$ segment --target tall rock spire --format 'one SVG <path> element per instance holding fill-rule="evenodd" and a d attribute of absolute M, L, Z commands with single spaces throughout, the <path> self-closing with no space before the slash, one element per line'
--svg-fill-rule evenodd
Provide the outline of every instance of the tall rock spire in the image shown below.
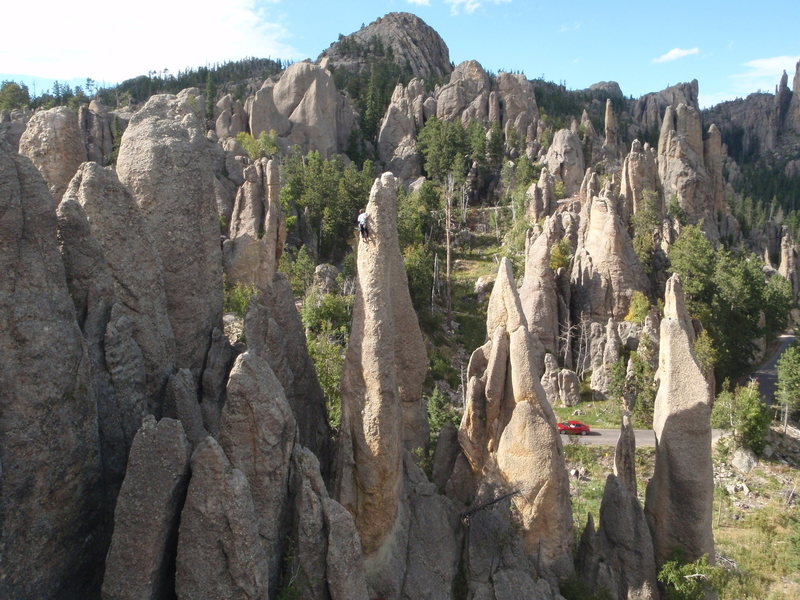
<path fill-rule="evenodd" d="M 707 554 L 710 561 L 714 561 L 714 543 L 712 530 L 713 474 L 711 456 L 710 410 L 713 397 L 711 386 L 693 350 L 695 336 L 691 320 L 686 309 L 680 278 L 675 274 L 666 283 L 664 317 L 661 323 L 658 377 L 660 381 L 655 403 L 654 430 L 656 437 L 656 456 L 654 474 L 647 487 L 645 511 L 652 536 L 657 565 L 661 566 L 675 550 L 681 550 L 689 562 Z"/>

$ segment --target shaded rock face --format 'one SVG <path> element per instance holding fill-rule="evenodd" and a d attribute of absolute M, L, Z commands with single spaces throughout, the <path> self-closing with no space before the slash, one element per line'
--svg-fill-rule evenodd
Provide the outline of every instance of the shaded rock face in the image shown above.
<path fill-rule="evenodd" d="M 409 13 L 394 12 L 379 18 L 365 27 L 334 43 L 320 55 L 319 60 L 326 60 L 329 65 L 346 68 L 351 71 L 357 71 L 367 66 L 366 61 L 355 53 L 348 52 L 347 45 L 354 43 L 366 45 L 376 36 L 386 48 L 391 48 L 396 64 L 409 66 L 414 76 L 433 81 L 446 77 L 452 71 L 448 48 L 438 33 L 417 16 Z"/>
<path fill-rule="evenodd" d="M 582 144 L 576 133 L 567 129 L 563 129 L 556 132 L 552 143 L 545 158 L 546 165 L 550 173 L 564 183 L 564 192 L 569 197 L 580 189 L 585 170 Z"/>
<path fill-rule="evenodd" d="M 109 113 L 107 109 L 98 99 L 93 99 L 88 106 L 82 104 L 78 112 L 78 119 L 86 150 L 86 160 L 95 162 L 101 165 L 107 165 L 112 157 L 114 140 L 112 129 L 112 124 L 115 117 Z"/>
<path fill-rule="evenodd" d="M 268 581 L 271 592 L 277 588 L 280 571 L 280 561 L 287 544 L 288 497 L 290 460 L 295 442 L 296 423 L 281 386 L 267 362 L 255 354 L 248 352 L 237 357 L 228 379 L 226 400 L 222 411 L 219 428 L 219 441 L 232 465 L 243 472 L 249 483 L 258 520 L 258 534 L 267 556 L 267 572 L 263 573 L 264 580 Z"/>
<path fill-rule="evenodd" d="M 256 301 L 252 301 L 245 317 L 244 330 L 250 352 L 259 356 L 268 362 L 281 385 L 297 421 L 299 442 L 312 451 L 320 462 L 323 476 L 327 481 L 331 473 L 332 461 L 331 433 L 328 423 L 325 397 L 319 383 L 313 363 L 306 346 L 304 329 L 295 305 L 290 285 L 282 274 L 277 274 L 268 290 L 261 293 Z"/>
<path fill-rule="evenodd" d="M 176 342 L 176 366 L 189 368 L 196 374 L 201 370 L 209 345 L 212 328 L 221 325 L 223 293 L 222 284 L 222 264 L 219 240 L 219 225 L 214 196 L 214 180 L 208 144 L 215 145 L 204 137 L 202 124 L 192 113 L 191 95 L 182 92 L 180 96 L 154 95 L 133 117 L 123 137 L 117 162 L 117 172 L 121 181 L 132 193 L 142 213 L 164 267 L 164 279 L 168 314 Z"/>
<path fill-rule="evenodd" d="M 4 109 L 0 111 L 0 139 L 5 139 L 8 143 L 13 151 L 18 152 L 20 139 L 26 128 L 27 122 L 33 113 L 28 109 L 14 109 L 10 111 Z"/>
<path fill-rule="evenodd" d="M 596 533 L 591 518 L 582 537 L 577 567 L 582 577 L 592 589 L 605 589 L 617 598 L 635 600 L 659 599 L 659 595 L 656 577 L 656 568 L 652 541 L 643 510 L 636 495 L 635 454 L 635 439 L 629 416 L 625 413 L 615 452 L 614 473 L 607 476 L 600 512 L 600 526 Z"/>
<path fill-rule="evenodd" d="M 534 361 L 534 347 L 513 281 L 510 263 L 503 258 L 486 315 L 489 341 L 473 353 L 467 372 L 468 382 L 466 407 L 459 434 L 459 443 L 476 477 L 483 485 L 497 489 L 497 494 L 514 490 L 520 493 L 512 498 L 520 515 L 523 545 L 527 553 L 534 558 L 544 571 L 564 575 L 572 570 L 570 553 L 572 524 L 567 478 L 562 447 L 556 428 L 556 419 L 539 380 L 539 369 Z"/>
<path fill-rule="evenodd" d="M 189 476 L 190 447 L 180 422 L 172 419 L 163 419 L 158 422 L 150 415 L 144 421 L 134 440 L 131 450 L 125 479 L 122 486 L 115 511 L 113 536 L 106 563 L 102 594 L 104 600 L 171 597 L 174 587 L 174 563 L 181 510 L 185 499 Z"/>
<path fill-rule="evenodd" d="M 47 183 L 50 191 L 56 202 L 60 201 L 68 183 L 78 168 L 86 159 L 86 150 L 76 114 L 67 107 L 59 107 L 35 113 L 28 122 L 27 127 L 19 141 L 19 153 L 28 157 L 39 170 Z"/>
<path fill-rule="evenodd" d="M 93 393 L 97 408 L 98 426 L 107 504 L 106 509 L 111 511 L 125 472 L 129 450 L 134 436 L 147 412 L 147 398 L 143 385 L 135 385 L 145 381 L 142 360 L 126 360 L 123 365 L 115 360 L 119 354 L 128 354 L 119 346 L 136 345 L 128 331 L 126 336 L 114 336 L 115 329 L 119 334 L 119 311 L 115 302 L 113 280 L 99 244 L 93 236 L 81 205 L 72 197 L 66 194 L 57 208 L 58 238 L 68 286 L 88 350 L 91 367 Z M 122 369 L 135 372 L 133 385 L 122 385 L 132 378 L 119 376 Z M 112 313 L 115 320 L 111 325 Z"/>
<path fill-rule="evenodd" d="M 627 314 L 632 293 L 636 290 L 643 291 L 648 289 L 648 281 L 643 267 L 633 250 L 632 242 L 615 210 L 613 202 L 606 196 L 595 198 L 585 204 L 581 214 L 581 228 L 571 276 L 573 302 L 579 313 L 584 314 L 594 320 L 605 322 L 610 316 L 619 321 Z"/>
<path fill-rule="evenodd" d="M 80 203 L 86 215 L 92 235 L 99 245 L 110 270 L 118 315 L 131 320 L 133 340 L 138 347 L 144 361 L 145 389 L 148 411 L 160 416 L 166 380 L 174 369 L 176 349 L 172 326 L 168 317 L 164 268 L 147 224 L 133 197 L 119 181 L 114 171 L 94 163 L 85 163 L 80 167 L 69 185 L 65 198 L 73 199 Z"/>
<path fill-rule="evenodd" d="M 337 459 L 336 480 L 337 499 L 354 515 L 367 561 L 376 556 L 383 545 L 393 545 L 392 537 L 401 507 L 402 461 L 403 447 L 424 447 L 427 442 L 427 423 L 425 406 L 421 399 L 421 388 L 426 368 L 426 352 L 411 301 L 397 236 L 396 180 L 391 174 L 385 173 L 373 184 L 367 209 L 370 221 L 370 236 L 360 243 L 358 251 L 358 282 L 350 340 L 346 355 L 342 379 L 342 425 Z"/>
<path fill-rule="evenodd" d="M 31 161 L 13 152 L 5 141 L 0 140 L 0 267 L 3 275 L 0 279 L 0 445 L 0 520 L 3 524 L 0 545 L 3 560 L 0 596 L 10 598 L 95 596 L 99 585 L 97 569 L 107 542 L 101 526 L 102 495 L 98 427 L 88 351 L 79 328 L 57 243 L 55 204 L 44 180 Z"/>
<path fill-rule="evenodd" d="M 712 530 L 713 476 L 711 458 L 710 406 L 713 399 L 711 387 L 693 352 L 694 330 L 686 309 L 682 287 L 678 276 L 674 275 L 668 280 L 665 298 L 664 316 L 660 326 L 660 347 L 657 377 L 660 382 L 655 402 L 654 427 L 656 438 L 656 457 L 654 474 L 647 487 L 645 511 L 652 535 L 657 565 L 661 566 L 675 549 L 682 550 L 687 561 L 692 561 L 707 553 L 713 562 L 714 546 Z"/>
<path fill-rule="evenodd" d="M 280 181 L 279 167 L 277 161 L 261 159 L 244 170 L 245 181 L 237 193 L 230 223 L 229 237 L 225 242 L 223 248 L 225 272 L 229 283 L 251 286 L 264 290 L 269 286 L 276 272 L 286 235 L 279 197 Z"/>
<path fill-rule="evenodd" d="M 193 453 L 191 461 L 191 480 L 181 515 L 176 565 L 175 590 L 179 599 L 232 598 L 259 600 L 268 597 L 266 574 L 266 556 L 258 532 L 258 519 L 247 478 L 240 470 L 233 467 L 220 446 L 212 437 L 206 437 Z"/>
<path fill-rule="evenodd" d="M 798 267 L 798 263 L 796 245 L 787 227 L 783 227 L 780 248 L 780 261 L 778 273 L 784 277 L 791 283 L 795 299 L 800 297 L 800 271 Z"/>

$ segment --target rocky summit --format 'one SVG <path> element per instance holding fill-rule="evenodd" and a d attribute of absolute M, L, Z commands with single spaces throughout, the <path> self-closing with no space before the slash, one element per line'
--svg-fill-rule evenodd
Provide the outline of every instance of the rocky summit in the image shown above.
<path fill-rule="evenodd" d="M 778 336 L 799 323 L 800 72 L 782 75 L 775 90 L 701 110 L 696 80 L 630 99 L 614 81 L 576 90 L 514 72 L 489 72 L 475 57 L 455 65 L 442 38 L 416 15 L 392 12 L 333 42 L 314 62 L 247 59 L 172 76 L 138 78 L 85 96 L 38 97 L 0 113 L 0 599 L 167 600 L 302 598 L 312 600 L 568 600 L 597 597 L 631 600 L 672 598 L 688 580 L 700 587 L 694 597 L 796 597 L 800 584 L 780 561 L 792 544 L 773 542 L 774 567 L 761 566 L 728 536 L 772 533 L 790 541 L 797 478 L 784 433 L 764 433 L 772 414 L 753 387 L 729 386 L 784 350 Z M 778 397 L 765 385 L 759 393 L 785 407 L 783 429 L 792 432 L 794 351 L 790 346 L 778 363 Z M 758 485 L 757 454 L 780 470 L 770 488 L 737 502 L 743 486 Z M 729 455 L 748 478 L 715 494 L 715 483 L 735 476 L 719 463 Z M 715 425 L 733 425 L 714 451 Z M 781 509 L 744 516 L 777 498 Z M 616 431 L 607 450 L 597 429 Z"/>

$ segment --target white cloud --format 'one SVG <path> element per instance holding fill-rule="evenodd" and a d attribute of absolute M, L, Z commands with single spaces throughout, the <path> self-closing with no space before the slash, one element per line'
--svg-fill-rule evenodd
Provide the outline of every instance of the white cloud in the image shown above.
<path fill-rule="evenodd" d="M 450 11 L 452 15 L 456 15 L 460 14 L 461 10 L 468 14 L 472 14 L 473 13 L 484 4 L 488 3 L 497 5 L 511 2 L 511 0 L 445 0 L 445 3 L 450 5 L 451 7 Z"/>
<path fill-rule="evenodd" d="M 747 62 L 742 65 L 746 70 L 731 76 L 735 93 L 745 95 L 760 90 L 768 92 L 773 92 L 781 77 L 784 70 L 788 73 L 789 77 L 788 83 L 791 88 L 793 75 L 798 61 L 800 61 L 800 56 L 778 56 L 769 58 L 755 59 Z"/>
<path fill-rule="evenodd" d="M 407 0 L 408 3 L 411 4 L 422 6 L 430 6 L 430 0 Z"/>
<path fill-rule="evenodd" d="M 653 59 L 653 62 L 658 63 L 673 61 L 686 56 L 698 54 L 700 49 L 696 47 L 689 49 L 674 48 L 666 53 L 658 57 Z"/>
<path fill-rule="evenodd" d="M 557 32 L 562 33 L 571 32 L 580 30 L 583 24 L 579 22 L 575 22 L 570 24 L 562 24 Z"/>
<path fill-rule="evenodd" d="M 4 72 L 35 75 L 63 80 L 90 77 L 98 81 L 116 82 L 155 70 L 169 69 L 172 73 L 189 68 L 248 57 L 301 58 L 290 44 L 290 34 L 272 15 L 278 0 L 269 0 L 265 3 L 254 0 L 228 0 L 222 4 L 214 0 L 194 0 L 190 5 L 159 0 L 139 0 L 136 4 L 108 2 L 102 11 L 78 11 L 74 4 L 60 0 L 43 0 L 36 10 L 35 30 L 25 26 L 5 27 L 0 42 L 0 63 Z M 30 4 L 13 3 L 4 9 L 4 23 L 31 23 Z"/>

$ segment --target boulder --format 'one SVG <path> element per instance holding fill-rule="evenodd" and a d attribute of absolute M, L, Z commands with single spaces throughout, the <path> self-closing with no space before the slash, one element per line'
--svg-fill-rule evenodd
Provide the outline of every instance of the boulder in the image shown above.
<path fill-rule="evenodd" d="M 577 405 L 580 400 L 581 383 L 575 371 L 567 369 L 561 369 L 558 373 L 559 401 L 561 405 L 569 407 Z"/>
<path fill-rule="evenodd" d="M 711 453 L 710 411 L 713 400 L 712 387 L 694 353 L 695 333 L 687 311 L 680 279 L 677 274 L 668 279 L 665 297 L 664 316 L 660 324 L 659 382 L 654 411 L 654 430 L 656 438 L 656 455 L 654 473 L 647 487 L 645 511 L 653 539 L 656 562 L 659 569 L 675 550 L 682 551 L 687 562 L 708 554 L 710 563 L 714 561 L 714 543 L 712 531 L 712 511 L 714 486 Z"/>
<path fill-rule="evenodd" d="M 58 107 L 35 113 L 29 120 L 25 131 L 19 140 L 19 152 L 30 159 L 42 174 L 55 201 L 60 201 L 69 182 L 78 168 L 88 158 L 76 113 L 67 107 Z"/>
<path fill-rule="evenodd" d="M 180 422 L 169 418 L 156 422 L 154 417 L 148 416 L 135 436 L 130 453 L 126 475 L 121 488 L 114 516 L 114 531 L 106 562 L 102 593 L 103 600 L 150 598 L 166 598 L 174 595 L 174 565 L 181 511 L 185 499 L 189 476 L 190 447 Z"/>
<path fill-rule="evenodd" d="M 16 153 L 0 138 L 0 303 L 0 454 L 3 460 L 0 475 L 0 554 L 3 558 L 0 598 L 95 597 L 99 586 L 98 565 L 102 564 L 107 541 L 102 522 L 103 491 L 97 416 L 89 353 L 78 323 L 57 242 L 56 206 L 45 181 L 30 160 Z"/>
<path fill-rule="evenodd" d="M 219 224 L 214 195 L 214 176 L 209 162 L 210 150 L 207 145 L 217 146 L 204 137 L 205 126 L 195 115 L 189 96 L 155 95 L 132 118 L 123 137 L 117 162 L 117 172 L 122 183 L 128 187 L 139 206 L 163 264 L 167 311 L 176 341 L 175 366 L 189 368 L 197 375 L 202 369 L 213 328 L 221 326 L 223 297 L 222 278 L 222 260 L 219 241 Z"/>

